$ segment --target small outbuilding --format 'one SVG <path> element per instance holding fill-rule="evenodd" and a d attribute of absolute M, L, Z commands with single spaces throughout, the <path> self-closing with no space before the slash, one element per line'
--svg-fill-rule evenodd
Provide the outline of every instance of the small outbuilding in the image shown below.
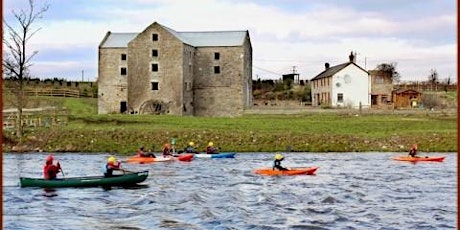
<path fill-rule="evenodd" d="M 394 108 L 417 108 L 419 105 L 421 101 L 421 92 L 418 91 L 413 89 L 397 89 L 392 92 L 392 99 L 394 106 Z"/>

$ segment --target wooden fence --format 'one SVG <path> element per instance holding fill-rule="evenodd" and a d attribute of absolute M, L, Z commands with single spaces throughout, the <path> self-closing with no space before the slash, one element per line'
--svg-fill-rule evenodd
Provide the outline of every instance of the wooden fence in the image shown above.
<path fill-rule="evenodd" d="M 68 121 L 68 111 L 61 109 L 57 109 L 53 107 L 43 107 L 45 108 L 23 109 L 22 117 L 22 125 L 24 128 L 33 127 L 42 127 L 59 126 L 66 125 Z M 17 125 L 17 109 L 3 109 L 3 129 L 14 129 Z"/>
<path fill-rule="evenodd" d="M 76 98 L 87 97 L 91 97 L 96 98 L 97 94 L 90 95 L 93 93 L 82 93 L 78 90 L 62 89 L 40 89 L 36 88 L 38 89 L 28 89 L 24 90 L 25 95 L 28 96 L 43 96 L 64 97 L 72 97 Z M 14 89 L 9 89 L 7 88 L 2 92 L 8 94 L 12 94 L 13 90 Z"/>

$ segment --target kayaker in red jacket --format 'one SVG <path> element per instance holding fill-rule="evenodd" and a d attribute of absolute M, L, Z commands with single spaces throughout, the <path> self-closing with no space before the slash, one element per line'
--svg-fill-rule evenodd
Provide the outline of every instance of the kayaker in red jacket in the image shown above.
<path fill-rule="evenodd" d="M 105 166 L 104 177 L 112 177 L 113 175 L 113 171 L 116 170 L 122 170 L 121 167 L 121 162 L 116 160 L 116 158 L 112 156 L 110 156 L 107 161 L 106 165 Z"/>
<path fill-rule="evenodd" d="M 169 143 L 165 143 L 163 147 L 162 153 L 163 157 L 169 157 L 173 155 L 171 152 L 171 145 Z"/>
<path fill-rule="evenodd" d="M 45 164 L 43 169 L 44 179 L 49 180 L 55 179 L 57 178 L 57 174 L 61 171 L 61 167 L 59 162 L 58 161 L 56 165 L 53 164 L 54 157 L 52 155 L 48 155 L 46 158 Z"/>
<path fill-rule="evenodd" d="M 419 156 L 416 156 L 417 152 L 417 146 L 418 148 L 417 144 L 413 144 L 410 150 L 409 151 L 408 155 L 412 157 L 417 157 Z"/>
<path fill-rule="evenodd" d="M 273 170 L 277 169 L 283 171 L 288 170 L 290 169 L 281 166 L 281 161 L 284 160 L 284 156 L 278 153 L 275 155 L 275 159 L 273 165 Z"/>
<path fill-rule="evenodd" d="M 155 158 L 156 156 L 154 154 L 152 149 L 148 150 L 150 151 L 146 153 L 144 151 L 144 146 L 141 146 L 139 150 L 137 152 L 137 156 L 140 157 L 151 157 Z"/>

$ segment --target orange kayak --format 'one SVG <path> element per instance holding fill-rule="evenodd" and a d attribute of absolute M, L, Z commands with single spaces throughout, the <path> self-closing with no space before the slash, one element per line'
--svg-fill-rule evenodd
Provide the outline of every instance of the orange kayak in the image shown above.
<path fill-rule="evenodd" d="M 430 156 L 420 157 L 402 156 L 398 156 L 393 158 L 394 160 L 403 161 L 415 162 L 426 161 L 437 162 L 441 162 L 446 158 L 441 156 L 436 156 L 428 157 Z"/>
<path fill-rule="evenodd" d="M 274 170 L 271 168 L 261 168 L 254 170 L 254 173 L 262 175 L 279 176 L 298 175 L 313 175 L 318 168 L 319 167 L 314 166 L 313 167 L 305 168 L 292 168 L 289 170 L 282 171 L 278 170 Z"/>
<path fill-rule="evenodd" d="M 130 163 L 138 163 L 142 164 L 145 163 L 164 162 L 172 161 L 176 160 L 183 161 L 190 161 L 193 159 L 194 155 L 195 154 L 182 154 L 172 157 L 168 157 L 158 156 L 154 158 L 152 157 L 144 157 L 134 156 L 127 159 L 127 162 Z"/>

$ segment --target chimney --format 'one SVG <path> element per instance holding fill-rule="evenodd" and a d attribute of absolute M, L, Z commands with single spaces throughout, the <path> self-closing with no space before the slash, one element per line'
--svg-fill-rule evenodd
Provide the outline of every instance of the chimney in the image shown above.
<path fill-rule="evenodd" d="M 351 50 L 349 57 L 349 61 L 355 63 L 356 59 L 356 58 L 352 51 Z"/>
<path fill-rule="evenodd" d="M 329 69 L 330 66 L 329 63 L 326 62 L 325 64 L 325 68 L 326 70 Z"/>

